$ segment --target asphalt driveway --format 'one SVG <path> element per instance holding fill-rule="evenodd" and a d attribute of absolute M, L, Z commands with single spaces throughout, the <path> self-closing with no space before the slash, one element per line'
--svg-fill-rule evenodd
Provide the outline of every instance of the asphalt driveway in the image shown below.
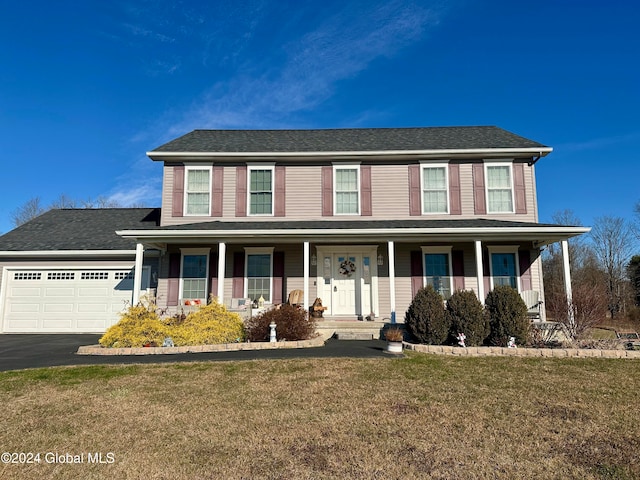
<path fill-rule="evenodd" d="M 264 359 L 353 357 L 358 358 L 388 357 L 384 352 L 385 342 L 380 340 L 362 341 L 329 339 L 324 346 L 300 349 L 252 350 L 222 352 L 135 356 L 93 356 L 79 355 L 75 353 L 80 345 L 96 345 L 101 335 L 72 334 L 0 334 L 0 371 L 56 366 L 74 365 L 128 364 L 204 361 L 230 361 Z"/>

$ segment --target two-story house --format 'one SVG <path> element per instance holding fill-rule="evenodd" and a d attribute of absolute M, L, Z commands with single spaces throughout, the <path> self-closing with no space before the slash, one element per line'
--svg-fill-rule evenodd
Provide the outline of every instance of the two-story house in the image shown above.
<path fill-rule="evenodd" d="M 304 305 L 309 306 L 317 297 L 327 309 L 324 318 L 403 321 L 405 312 L 418 288 L 429 283 L 446 298 L 456 289 L 472 289 L 482 301 L 495 285 L 506 284 L 521 291 L 536 290 L 543 300 L 540 250 L 549 243 L 564 241 L 589 229 L 538 223 L 535 164 L 553 150 L 546 146 L 495 127 L 390 128 L 390 129 L 335 129 L 335 130 L 196 130 L 146 153 L 164 167 L 162 209 L 51 212 L 49 221 L 59 231 L 65 229 L 65 221 L 83 216 L 87 228 L 96 235 L 86 235 L 81 226 L 65 230 L 65 240 L 54 242 L 49 233 L 50 250 L 20 250 L 16 238 L 41 235 L 27 224 L 0 238 L 0 265 L 3 270 L 0 298 L 5 331 L 33 331 L 17 321 L 13 307 L 25 308 L 13 292 L 27 296 L 29 282 L 43 286 L 49 274 L 60 268 L 55 258 L 75 261 L 68 266 L 89 267 L 89 277 L 110 269 L 122 277 L 115 287 L 136 301 L 147 286 L 156 289 L 159 306 L 177 311 L 183 304 L 207 301 L 210 295 L 227 304 L 233 298 L 250 298 L 253 302 L 286 303 L 290 291 L 302 290 Z M 61 244 L 101 234 L 105 249 L 94 243 L 73 253 Z M 117 320 L 112 302 L 100 330 Z M 92 331 L 76 323 L 59 331 Z M 33 275 L 46 266 L 54 269 L 36 279 Z M 107 216 L 111 220 L 102 227 L 97 222 Z M 565 264 L 567 284 L 570 287 L 568 261 Z M 40 323 L 30 322 L 39 331 L 46 317 Z M 80 301 L 68 301 L 66 309 Z M 115 247 L 125 241 L 129 248 Z"/>

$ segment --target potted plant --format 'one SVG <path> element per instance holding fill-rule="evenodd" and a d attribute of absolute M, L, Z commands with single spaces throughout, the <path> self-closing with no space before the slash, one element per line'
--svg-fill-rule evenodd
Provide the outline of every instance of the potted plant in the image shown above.
<path fill-rule="evenodd" d="M 397 327 L 392 327 L 386 331 L 384 336 L 387 341 L 387 345 L 386 352 L 391 353 L 397 354 L 401 354 L 403 350 L 403 343 L 404 334 L 403 330 Z"/>

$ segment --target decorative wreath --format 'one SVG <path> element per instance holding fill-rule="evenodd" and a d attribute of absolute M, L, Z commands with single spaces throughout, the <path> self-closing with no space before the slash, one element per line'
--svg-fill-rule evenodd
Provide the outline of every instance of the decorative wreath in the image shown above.
<path fill-rule="evenodd" d="M 349 260 L 344 260 L 340 265 L 339 269 L 339 273 L 342 275 L 349 277 L 355 272 L 356 268 L 354 263 Z"/>

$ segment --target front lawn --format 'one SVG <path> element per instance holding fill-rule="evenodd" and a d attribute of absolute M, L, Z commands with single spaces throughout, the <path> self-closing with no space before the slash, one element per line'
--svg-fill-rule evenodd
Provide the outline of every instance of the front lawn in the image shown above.
<path fill-rule="evenodd" d="M 382 478 L 627 479 L 640 478 L 640 423 L 638 417 L 638 393 L 640 389 L 640 360 L 514 358 L 459 358 L 410 353 L 406 358 L 281 360 L 159 365 L 67 367 L 0 373 L 0 398 L 3 408 L 0 436 L 1 452 L 40 452 L 40 463 L 0 465 L 0 479 L 46 478 L 189 479 L 197 478 L 256 479 Z M 78 464 L 61 463 L 66 454 L 77 456 Z M 95 463 L 100 452 L 105 463 Z"/>

